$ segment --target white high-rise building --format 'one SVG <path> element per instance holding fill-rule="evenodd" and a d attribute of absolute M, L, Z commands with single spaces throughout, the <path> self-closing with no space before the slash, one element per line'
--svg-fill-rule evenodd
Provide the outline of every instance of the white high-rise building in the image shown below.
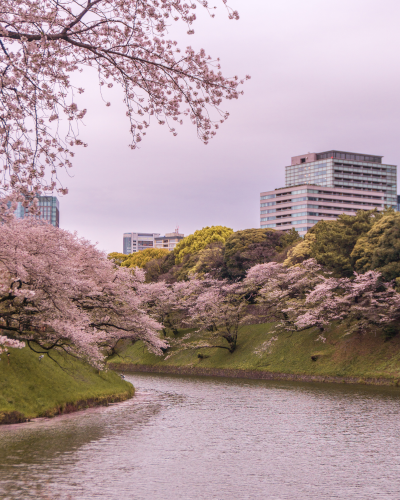
<path fill-rule="evenodd" d="M 260 193 L 260 227 L 265 228 L 274 228 L 278 230 L 289 230 L 294 227 L 302 236 L 315 224 L 321 220 L 336 219 L 342 212 L 353 216 L 359 210 L 384 209 L 387 205 L 397 209 L 397 166 L 382 163 L 382 157 L 337 151 L 330 151 L 321 153 L 310 153 L 292 157 L 291 165 L 286 167 L 286 187 Z"/>

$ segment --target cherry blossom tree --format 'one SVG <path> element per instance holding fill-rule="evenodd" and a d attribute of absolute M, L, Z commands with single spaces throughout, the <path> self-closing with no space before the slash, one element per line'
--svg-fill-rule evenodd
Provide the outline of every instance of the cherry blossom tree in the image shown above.
<path fill-rule="evenodd" d="M 140 292 L 146 305 L 148 314 L 162 325 L 162 331 L 165 338 L 167 335 L 167 329 L 171 329 L 175 335 L 178 333 L 178 328 L 182 327 L 182 313 L 184 306 L 179 295 L 175 290 L 175 286 L 163 282 L 150 283 L 146 283 L 141 286 Z"/>
<path fill-rule="evenodd" d="M 264 310 L 259 313 L 266 320 L 277 321 L 276 329 L 283 331 L 300 331 L 313 327 L 318 327 L 321 333 L 334 321 L 346 322 L 349 334 L 355 332 L 362 334 L 374 327 L 383 327 L 400 321 L 400 295 L 391 283 L 385 282 L 378 271 L 369 271 L 363 274 L 354 273 L 353 277 L 333 278 L 314 259 L 310 259 L 289 268 L 277 263 L 271 263 L 255 266 L 248 271 L 244 284 L 257 295 L 257 301 Z"/>
<path fill-rule="evenodd" d="M 142 340 L 153 353 L 160 354 L 167 344 L 159 338 L 160 324 L 146 313 L 146 295 L 141 289 L 144 282 L 144 272 L 138 269 L 134 273 L 124 268 L 117 268 L 95 246 L 71 233 L 58 229 L 45 222 L 29 217 L 2 224 L 0 234 L 0 330 L 1 338 L 0 343 L 3 347 L 18 347 L 24 342 L 38 352 L 50 354 L 54 348 L 85 359 L 100 367 L 106 353 L 110 354 L 120 340 Z"/>
<path fill-rule="evenodd" d="M 234 352 L 237 346 L 238 334 L 241 328 L 245 325 L 254 322 L 255 319 L 249 311 L 248 297 L 247 290 L 241 283 L 229 283 L 225 280 L 220 280 L 210 278 L 203 280 L 192 279 L 193 287 L 197 287 L 191 297 L 196 297 L 189 306 L 186 323 L 188 326 L 197 328 L 203 335 L 203 340 L 191 345 L 190 348 L 220 348 L 227 349 L 230 353 Z M 219 341 L 222 339 L 226 340 L 226 344 Z"/>
<path fill-rule="evenodd" d="M 272 262 L 265 264 L 260 264 L 253 267 L 248 271 L 244 283 L 249 292 L 257 293 L 257 301 L 261 308 L 260 315 L 264 317 L 264 321 L 277 321 L 277 329 L 288 331 L 297 330 L 296 322 L 299 312 L 303 306 L 308 292 L 312 291 L 316 285 L 324 280 L 323 269 L 314 259 L 308 259 L 302 263 L 291 267 L 287 267 L 280 263 Z"/>
<path fill-rule="evenodd" d="M 8 351 L 8 348 L 17 348 L 22 349 L 20 348 L 26 347 L 25 346 L 24 342 L 21 342 L 17 340 L 8 338 L 7 336 L 0 336 L 0 354 L 1 354 Z"/>
<path fill-rule="evenodd" d="M 349 314 L 350 306 L 347 299 L 342 296 L 342 282 L 343 280 L 331 277 L 322 277 L 322 282 L 316 284 L 314 288 L 308 292 L 306 298 L 301 301 L 294 302 L 289 309 L 291 316 L 295 318 L 294 325 L 298 332 L 299 331 L 313 327 L 318 327 L 322 335 L 326 326 L 337 320 L 343 320 Z M 349 285 L 351 280 L 346 279 Z"/>
<path fill-rule="evenodd" d="M 224 99 L 237 99 L 241 93 L 237 87 L 244 81 L 235 76 L 229 78 L 222 76 L 219 60 L 207 55 L 203 49 L 196 51 L 191 47 L 181 48 L 168 34 L 169 25 L 176 21 L 186 24 L 188 34 L 194 34 L 195 10 L 197 6 L 206 8 L 213 18 L 212 9 L 205 0 L 195 0 L 185 3 L 180 0 L 2 0 L 0 10 L 0 155 L 3 193 L 17 192 L 27 205 L 41 190 L 68 192 L 56 179 L 59 168 L 70 168 L 75 146 L 87 146 L 78 134 L 78 125 L 88 110 L 78 106 L 76 96 L 84 92 L 78 77 L 84 68 L 93 68 L 97 73 L 101 90 L 117 84 L 123 90 L 132 140 L 130 146 L 136 148 L 152 121 L 167 125 L 172 134 L 176 135 L 176 124 L 182 124 L 182 118 L 186 116 L 197 128 L 198 137 L 206 144 L 229 115 L 219 107 Z M 222 0 L 230 19 L 238 19 L 238 13 L 226 6 L 226 0 Z M 72 84 L 71 74 L 76 75 L 77 85 Z M 61 132 L 61 122 L 66 123 L 66 131 Z"/>
<path fill-rule="evenodd" d="M 322 332 L 325 326 L 337 320 L 346 322 L 348 326 L 348 333 L 364 334 L 372 328 L 384 326 L 397 323 L 400 319 L 400 295 L 396 290 L 392 282 L 385 282 L 380 272 L 374 271 L 369 271 L 363 274 L 354 273 L 354 278 L 322 278 L 322 282 L 318 284 L 307 295 L 306 299 L 300 308 L 293 307 L 292 312 L 297 317 L 295 324 L 298 329 L 303 329 L 318 326 Z"/>

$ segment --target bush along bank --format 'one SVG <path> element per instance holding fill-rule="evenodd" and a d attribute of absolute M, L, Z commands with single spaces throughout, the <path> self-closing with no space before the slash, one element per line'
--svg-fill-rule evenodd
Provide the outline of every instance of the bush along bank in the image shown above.
<path fill-rule="evenodd" d="M 296 333 L 286 333 L 274 334 L 274 324 L 245 325 L 240 331 L 236 350 L 231 354 L 227 349 L 211 348 L 197 348 L 202 342 L 202 333 L 192 335 L 187 349 L 182 350 L 180 342 L 173 339 L 184 337 L 185 332 L 175 335 L 168 333 L 173 345 L 162 357 L 153 355 L 139 342 L 125 349 L 109 361 L 109 367 L 116 370 L 130 372 L 138 371 L 251 378 L 296 380 L 326 382 L 358 383 L 382 385 L 400 385 L 400 336 L 391 337 L 380 331 L 362 335 L 355 333 L 347 334 L 346 326 L 333 324 L 327 328 L 322 338 L 318 329 L 314 328 Z"/>
<path fill-rule="evenodd" d="M 119 375 L 111 371 L 99 371 L 82 361 L 65 354 L 57 353 L 51 353 L 52 359 L 47 356 L 41 357 L 26 346 L 24 349 L 10 349 L 8 353 L 2 352 L 0 359 L 0 424 L 7 424 L 23 422 L 36 417 L 50 417 L 87 408 L 125 400 L 133 396 L 135 390 L 131 384 L 121 379 Z"/>

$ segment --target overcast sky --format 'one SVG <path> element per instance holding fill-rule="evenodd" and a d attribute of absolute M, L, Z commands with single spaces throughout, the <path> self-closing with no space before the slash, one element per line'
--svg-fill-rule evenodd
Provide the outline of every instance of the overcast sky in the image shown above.
<path fill-rule="evenodd" d="M 172 232 L 178 224 L 180 231 L 187 235 L 205 226 L 225 225 L 237 230 L 259 226 L 259 192 L 284 186 L 284 169 L 293 155 L 336 149 L 384 156 L 385 163 L 398 164 L 400 159 L 400 92 L 399 88 L 400 66 L 400 1 L 391 0 L 229 0 L 229 4 L 240 12 L 240 21 L 229 21 L 220 0 L 213 0 L 218 7 L 216 18 L 211 19 L 197 10 L 198 18 L 194 36 L 176 35 L 181 44 L 204 49 L 213 56 L 220 56 L 224 76 L 251 74 L 252 79 L 243 86 L 245 93 L 237 102 L 228 101 L 223 107 L 232 114 L 214 139 L 206 147 L 196 138 L 196 130 L 190 123 L 178 129 L 179 135 L 174 138 L 164 126 L 152 125 L 139 150 L 132 151 L 127 147 L 130 141 L 121 92 L 113 91 L 111 107 L 106 108 L 100 97 L 94 75 L 84 74 L 85 97 L 88 114 L 80 136 L 90 144 L 87 149 L 78 149 L 70 179 L 64 180 L 70 191 L 67 196 L 60 198 L 60 226 L 98 243 L 102 251 L 122 251 L 122 232 Z"/>

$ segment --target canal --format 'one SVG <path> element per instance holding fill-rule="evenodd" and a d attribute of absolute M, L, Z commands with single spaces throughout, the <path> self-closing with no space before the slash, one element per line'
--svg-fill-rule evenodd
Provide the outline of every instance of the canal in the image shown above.
<path fill-rule="evenodd" d="M 136 396 L 131 400 L 104 408 L 98 408 L 56 418 L 39 420 L 24 424 L 0 427 L 0 498 L 10 500 L 96 499 L 113 500 L 242 500 L 385 499 L 392 500 L 400 498 L 400 389 L 394 388 L 210 378 L 167 376 L 151 374 L 134 374 L 127 377 L 136 387 Z"/>

